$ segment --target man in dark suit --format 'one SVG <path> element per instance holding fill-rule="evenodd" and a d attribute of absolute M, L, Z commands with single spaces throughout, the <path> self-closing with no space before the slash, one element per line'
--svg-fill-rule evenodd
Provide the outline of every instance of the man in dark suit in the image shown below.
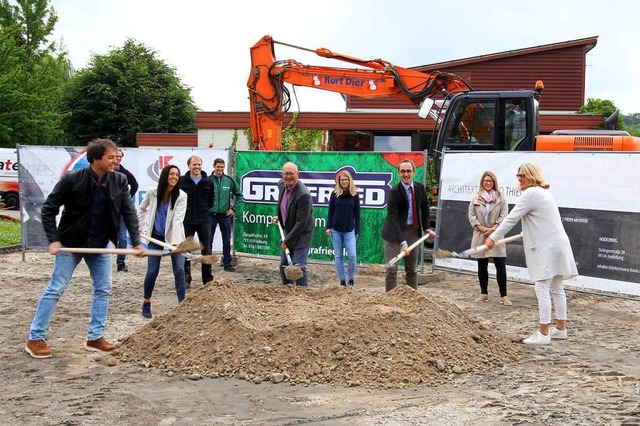
<path fill-rule="evenodd" d="M 409 252 L 408 247 L 422 237 L 423 231 L 434 236 L 434 232 L 429 229 L 429 208 L 424 185 L 414 181 L 415 165 L 411 160 L 402 160 L 397 167 L 402 180 L 389 191 L 387 206 L 387 216 L 384 223 L 382 234 L 384 242 L 384 249 L 385 259 L 387 263 L 401 252 L 405 252 L 404 262 L 405 266 L 406 284 L 417 290 L 417 265 L 419 250 L 415 249 Z M 397 283 L 397 264 L 386 269 L 385 286 L 387 292 L 396 287 Z"/>
<path fill-rule="evenodd" d="M 307 286 L 308 282 L 307 269 L 307 262 L 309 249 L 313 234 L 314 220 L 311 195 L 309 191 L 303 183 L 299 181 L 299 173 L 297 165 L 292 162 L 288 162 L 283 165 L 282 174 L 283 179 L 279 183 L 278 215 L 273 222 L 283 224 L 285 238 L 281 245 L 281 252 L 280 273 L 283 284 L 289 284 L 293 282 L 287 279 L 284 272 L 285 268 L 288 264 L 285 251 L 288 247 L 293 264 L 301 268 L 303 277 L 295 281 L 296 286 Z"/>

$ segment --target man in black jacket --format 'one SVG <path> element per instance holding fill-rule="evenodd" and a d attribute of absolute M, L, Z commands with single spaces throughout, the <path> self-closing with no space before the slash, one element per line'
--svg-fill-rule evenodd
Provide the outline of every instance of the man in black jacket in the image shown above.
<path fill-rule="evenodd" d="M 124 153 L 120 148 L 116 157 L 117 166 L 115 170 L 117 172 L 123 173 L 126 177 L 131 197 L 134 197 L 139 187 L 139 185 L 134 175 L 124 167 L 121 163 Z M 116 248 L 127 248 L 127 233 L 126 226 L 122 217 L 121 216 Z M 118 254 L 116 260 L 118 272 L 128 272 L 128 268 L 125 263 L 126 255 Z"/>
<path fill-rule="evenodd" d="M 404 260 L 406 280 L 406 284 L 417 290 L 417 265 L 419 250 L 415 249 L 410 252 L 406 248 L 422 237 L 423 232 L 435 235 L 429 228 L 429 207 L 424 185 L 414 181 L 415 165 L 411 160 L 402 160 L 397 167 L 402 180 L 389 191 L 387 205 L 387 216 L 384 222 L 382 234 L 384 242 L 384 249 L 385 259 L 387 263 L 402 251 L 406 253 Z M 396 287 L 398 265 L 386 269 L 385 286 L 387 292 Z"/>
<path fill-rule="evenodd" d="M 187 208 L 184 221 L 185 237 L 193 236 L 197 233 L 199 241 L 203 246 L 201 253 L 204 255 L 211 255 L 212 251 L 212 245 L 211 232 L 208 211 L 213 203 L 214 195 L 214 191 L 212 183 L 207 177 L 206 173 L 202 171 L 202 159 L 198 156 L 190 156 L 187 161 L 189 171 L 182 176 L 180 182 L 180 189 L 187 194 Z M 213 280 L 212 269 L 211 265 L 202 263 L 202 276 L 203 284 L 206 284 Z M 185 272 L 187 287 L 189 290 L 191 282 L 191 262 L 187 261 L 185 264 Z"/>
<path fill-rule="evenodd" d="M 88 144 L 86 155 L 90 165 L 82 169 L 70 172 L 61 178 L 47 198 L 42 208 L 42 223 L 48 242 L 48 252 L 55 256 L 52 276 L 39 301 L 36 313 L 30 327 L 29 338 L 24 349 L 34 358 L 50 358 L 52 353 L 45 339 L 47 330 L 56 305 L 69 283 L 77 265 L 84 259 L 89 269 L 94 288 L 90 322 L 85 347 L 87 351 L 109 352 L 115 349 L 103 336 L 106 320 L 112 283 L 112 259 L 110 254 L 80 254 L 60 252 L 60 247 L 83 248 L 105 248 L 110 241 L 115 243 L 121 215 L 123 217 L 139 257 L 145 256 L 140 244 L 138 220 L 130 196 L 125 176 L 114 172 L 116 165 L 117 146 L 109 139 L 97 139 Z M 64 209 L 59 223 L 56 227 L 56 218 L 62 205 Z"/>

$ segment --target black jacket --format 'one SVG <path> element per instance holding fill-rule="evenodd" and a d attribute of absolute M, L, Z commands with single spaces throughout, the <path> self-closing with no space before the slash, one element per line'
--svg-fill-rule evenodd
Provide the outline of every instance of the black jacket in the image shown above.
<path fill-rule="evenodd" d="M 42 224 L 49 243 L 59 241 L 64 247 L 86 247 L 91 221 L 92 185 L 93 173 L 89 166 L 79 170 L 70 172 L 61 178 L 47 198 L 42 207 Z M 108 202 L 110 223 L 106 223 L 109 240 L 116 244 L 121 214 L 122 215 L 132 240 L 132 246 L 140 245 L 139 228 L 136 212 L 129 193 L 129 189 L 125 175 L 120 173 L 113 172 L 105 175 L 104 179 L 108 179 L 109 198 Z M 62 205 L 64 207 L 60 223 L 56 227 L 56 218 Z"/>
<path fill-rule="evenodd" d="M 409 208 L 408 198 L 403 184 L 400 182 L 393 186 L 388 195 L 387 210 L 387 215 L 384 222 L 382 236 L 385 241 L 398 244 L 405 240 L 403 229 L 406 225 Z M 425 187 L 421 183 L 413 182 L 420 225 L 420 236 L 424 230 L 429 229 L 429 207 Z"/>
<path fill-rule="evenodd" d="M 116 172 L 123 173 L 127 178 L 127 182 L 129 186 L 129 190 L 131 197 L 133 197 L 137 191 L 139 187 L 139 185 L 134 175 L 122 165 L 119 165 L 118 169 L 116 169 Z"/>
<path fill-rule="evenodd" d="M 204 224 L 209 223 L 209 217 L 208 210 L 212 207 L 214 198 L 214 190 L 212 182 L 207 176 L 205 172 L 201 172 L 201 179 L 196 186 L 190 175 L 190 171 L 187 171 L 181 178 L 179 183 L 180 187 L 187 195 L 187 207 L 183 224 Z"/>

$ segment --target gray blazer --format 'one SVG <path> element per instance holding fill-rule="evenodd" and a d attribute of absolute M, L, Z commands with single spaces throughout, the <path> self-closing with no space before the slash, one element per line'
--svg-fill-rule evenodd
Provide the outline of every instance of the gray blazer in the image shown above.
<path fill-rule="evenodd" d="M 284 243 L 290 248 L 309 247 L 312 239 L 314 226 L 314 218 L 311 194 L 303 183 L 299 180 L 294 186 L 288 200 L 287 211 L 287 218 L 286 223 L 281 216 L 280 207 L 285 187 L 284 181 L 280 180 L 278 184 L 279 191 L 278 204 L 278 220 L 283 226 L 285 234 L 285 238 Z"/>

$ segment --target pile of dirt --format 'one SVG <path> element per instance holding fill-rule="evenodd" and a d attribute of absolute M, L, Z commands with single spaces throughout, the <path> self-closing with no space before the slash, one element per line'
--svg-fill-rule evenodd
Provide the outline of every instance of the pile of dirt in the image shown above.
<path fill-rule="evenodd" d="M 400 286 L 387 294 L 350 290 L 336 286 L 316 290 L 284 286 L 237 286 L 228 280 L 218 279 L 194 292 L 182 303 L 164 315 L 157 317 L 138 331 L 125 339 L 117 355 L 120 360 L 198 377 L 235 377 L 259 383 L 266 380 L 277 383 L 285 381 L 298 384 L 325 383 L 346 386 L 362 386 L 374 388 L 399 388 L 409 386 L 442 384 L 453 374 L 494 369 L 521 357 L 520 347 L 508 337 L 486 327 L 466 314 L 453 304 L 436 297 L 429 297 L 406 286 Z"/>

